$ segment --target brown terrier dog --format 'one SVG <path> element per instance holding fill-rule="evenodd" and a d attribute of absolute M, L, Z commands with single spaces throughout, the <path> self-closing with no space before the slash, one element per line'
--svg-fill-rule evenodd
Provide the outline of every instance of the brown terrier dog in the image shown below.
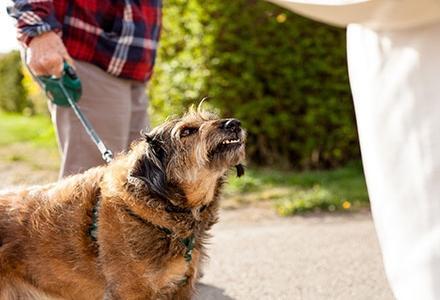
<path fill-rule="evenodd" d="M 181 118 L 169 121 L 147 133 L 144 140 L 133 145 L 130 152 L 121 155 L 108 166 L 98 167 L 50 185 L 27 188 L 0 194 L 0 300 L 31 299 L 190 299 L 193 294 L 200 264 L 205 256 L 204 244 L 209 236 L 207 232 L 217 220 L 219 191 L 228 169 L 236 165 L 238 176 L 243 173 L 244 146 L 245 132 L 241 129 L 239 121 L 234 119 L 220 119 L 213 114 L 201 111 L 192 111 Z"/>

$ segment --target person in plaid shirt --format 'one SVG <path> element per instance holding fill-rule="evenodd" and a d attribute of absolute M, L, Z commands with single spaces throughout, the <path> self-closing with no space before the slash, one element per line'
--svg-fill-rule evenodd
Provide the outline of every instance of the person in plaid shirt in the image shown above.
<path fill-rule="evenodd" d="M 22 44 L 26 53 L 27 64 L 35 75 L 51 75 L 60 76 L 62 72 L 63 60 L 74 66 L 83 84 L 83 94 L 78 104 L 90 120 L 98 134 L 114 153 L 127 149 L 131 142 L 138 137 L 139 131 L 147 126 L 148 122 L 146 113 L 147 103 L 145 84 L 151 77 L 161 28 L 161 0 L 128 0 L 122 1 L 94 0 L 15 0 L 13 6 L 8 8 L 9 15 L 17 19 L 17 38 Z M 60 174 L 61 177 L 80 172 L 102 163 L 101 156 L 74 115 L 72 109 L 50 105 L 51 116 L 56 127 L 59 145 L 63 156 Z"/>

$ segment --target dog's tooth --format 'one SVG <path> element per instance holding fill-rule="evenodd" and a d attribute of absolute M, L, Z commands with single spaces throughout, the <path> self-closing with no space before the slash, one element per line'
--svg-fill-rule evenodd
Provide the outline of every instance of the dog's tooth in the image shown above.
<path fill-rule="evenodd" d="M 223 144 L 231 144 L 240 143 L 240 139 L 229 139 L 231 140 L 226 140 L 221 143 Z"/>

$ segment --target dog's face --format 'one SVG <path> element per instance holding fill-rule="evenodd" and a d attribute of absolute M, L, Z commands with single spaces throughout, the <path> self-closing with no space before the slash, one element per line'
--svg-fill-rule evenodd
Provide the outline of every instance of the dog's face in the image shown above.
<path fill-rule="evenodd" d="M 155 128 L 145 135 L 145 151 L 130 174 L 140 179 L 147 185 L 150 191 L 162 197 L 169 198 L 173 188 L 181 189 L 185 192 L 186 196 L 194 190 L 198 191 L 202 194 L 220 179 L 229 168 L 236 166 L 238 175 L 242 175 L 243 169 L 241 164 L 245 157 L 245 131 L 241 128 L 239 120 L 233 119 L 221 119 L 211 113 L 198 111 L 200 112 L 191 112 L 178 119 L 171 120 Z M 194 203 L 202 201 L 194 199 Z"/>

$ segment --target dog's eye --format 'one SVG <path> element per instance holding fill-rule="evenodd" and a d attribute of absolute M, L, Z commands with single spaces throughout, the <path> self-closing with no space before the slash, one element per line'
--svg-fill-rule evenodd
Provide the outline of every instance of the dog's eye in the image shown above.
<path fill-rule="evenodd" d="M 195 134 L 198 130 L 198 128 L 192 127 L 186 127 L 182 129 L 181 129 L 180 133 L 180 137 L 186 137 L 190 135 Z"/>

